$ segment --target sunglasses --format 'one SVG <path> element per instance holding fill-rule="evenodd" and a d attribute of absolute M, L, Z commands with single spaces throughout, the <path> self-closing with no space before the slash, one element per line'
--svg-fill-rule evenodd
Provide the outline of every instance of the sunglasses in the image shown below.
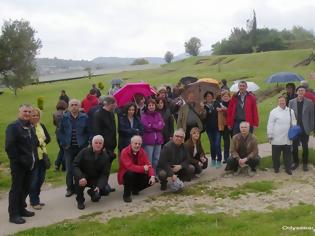
<path fill-rule="evenodd" d="M 184 138 L 184 136 L 179 135 L 175 135 L 176 138 Z"/>

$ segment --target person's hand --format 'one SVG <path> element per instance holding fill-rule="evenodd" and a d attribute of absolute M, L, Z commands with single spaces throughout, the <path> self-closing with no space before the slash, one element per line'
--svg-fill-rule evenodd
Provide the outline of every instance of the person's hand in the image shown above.
<path fill-rule="evenodd" d="M 151 176 L 149 180 L 149 185 L 154 185 L 156 181 L 155 180 L 155 176 Z"/>
<path fill-rule="evenodd" d="M 173 175 L 171 178 L 173 182 L 176 181 L 177 177 L 177 175 Z"/>
<path fill-rule="evenodd" d="M 200 160 L 202 163 L 206 162 L 206 158 L 205 157 L 201 157 Z"/>
<path fill-rule="evenodd" d="M 95 187 L 94 192 L 100 193 L 98 192 L 100 192 L 99 187 Z"/>
<path fill-rule="evenodd" d="M 204 164 L 200 161 L 199 160 L 198 164 L 201 168 L 203 165 Z"/>
<path fill-rule="evenodd" d="M 87 185 L 87 180 L 85 178 L 81 178 L 79 181 L 79 186 L 83 187 Z"/>
<path fill-rule="evenodd" d="M 183 167 L 180 165 L 173 165 L 172 167 L 172 171 L 176 173 Z"/>
<path fill-rule="evenodd" d="M 244 158 L 239 160 L 239 165 L 242 167 L 246 165 L 245 163 L 247 160 L 247 158 Z"/>
<path fill-rule="evenodd" d="M 151 165 L 144 165 L 144 169 L 145 173 L 147 173 Z"/>

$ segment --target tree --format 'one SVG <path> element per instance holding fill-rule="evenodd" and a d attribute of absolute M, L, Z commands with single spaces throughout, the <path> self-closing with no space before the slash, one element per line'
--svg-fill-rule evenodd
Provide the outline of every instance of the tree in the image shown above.
<path fill-rule="evenodd" d="M 135 59 L 132 63 L 131 65 L 142 65 L 149 64 L 149 61 L 144 58 L 137 58 L 139 59 Z"/>
<path fill-rule="evenodd" d="M 164 58 L 167 63 L 171 63 L 171 62 L 174 58 L 174 56 L 172 52 L 168 51 L 167 51 L 164 57 Z"/>
<path fill-rule="evenodd" d="M 186 41 L 184 45 L 185 47 L 185 52 L 188 53 L 193 56 L 197 56 L 199 54 L 199 50 L 201 46 L 201 41 L 200 39 L 196 37 L 192 37 L 187 43 Z"/>
<path fill-rule="evenodd" d="M 88 74 L 88 78 L 91 79 L 93 74 L 92 71 L 91 67 L 87 67 L 83 70 L 86 71 Z"/>
<path fill-rule="evenodd" d="M 0 78 L 3 84 L 10 89 L 13 90 L 15 95 L 17 95 L 17 90 L 23 88 L 24 86 L 37 81 L 36 74 L 35 56 L 39 53 L 39 49 L 42 47 L 41 40 L 35 38 L 36 31 L 31 27 L 29 21 L 19 20 L 21 21 L 16 20 L 14 21 L 10 20 L 8 21 L 4 21 L 4 25 L 2 27 L 2 34 L 0 37 Z"/>

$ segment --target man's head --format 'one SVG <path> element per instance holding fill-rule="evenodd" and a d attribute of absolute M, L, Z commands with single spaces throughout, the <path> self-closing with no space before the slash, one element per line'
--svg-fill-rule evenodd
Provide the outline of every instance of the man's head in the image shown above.
<path fill-rule="evenodd" d="M 61 90 L 61 95 L 65 95 L 66 94 L 65 90 Z"/>
<path fill-rule="evenodd" d="M 175 130 L 173 137 L 173 142 L 178 146 L 180 146 L 184 141 L 185 137 L 185 133 L 183 129 L 177 129 L 179 130 Z"/>
<path fill-rule="evenodd" d="M 284 109 L 286 108 L 286 98 L 283 96 L 279 96 L 278 98 L 278 102 L 279 108 L 280 106 L 283 110 Z"/>
<path fill-rule="evenodd" d="M 222 85 L 225 85 L 226 87 L 227 83 L 226 79 L 222 79 L 221 81 Z"/>
<path fill-rule="evenodd" d="M 33 108 L 31 105 L 27 104 L 24 104 L 19 107 L 18 119 L 19 118 L 20 120 L 29 121 L 30 121 L 31 117 L 31 115 Z"/>
<path fill-rule="evenodd" d="M 104 98 L 103 107 L 104 109 L 110 112 L 113 112 L 117 107 L 116 99 L 112 96 L 107 96 Z"/>
<path fill-rule="evenodd" d="M 296 93 L 295 92 L 295 84 L 293 83 L 287 83 L 286 85 L 286 89 L 287 93 L 292 94 Z"/>
<path fill-rule="evenodd" d="M 240 130 L 242 135 L 246 135 L 248 134 L 250 129 L 250 125 L 249 122 L 244 121 L 240 123 Z"/>
<path fill-rule="evenodd" d="M 92 88 L 95 89 L 96 88 L 96 84 L 92 84 Z"/>
<path fill-rule="evenodd" d="M 247 82 L 245 81 L 240 81 L 238 84 L 238 88 L 240 93 L 245 93 L 247 90 Z"/>
<path fill-rule="evenodd" d="M 303 99 L 306 91 L 306 88 L 303 86 L 298 86 L 296 90 L 296 92 L 298 96 L 298 98 Z"/>
<path fill-rule="evenodd" d="M 80 110 L 81 102 L 77 99 L 71 99 L 69 102 L 69 111 L 73 114 L 78 114 Z"/>
<path fill-rule="evenodd" d="M 96 95 L 96 90 L 95 89 L 91 89 L 89 92 L 90 95 Z"/>
<path fill-rule="evenodd" d="M 93 152 L 101 152 L 102 148 L 103 150 L 104 139 L 101 135 L 98 135 L 94 136 L 92 140 L 92 144 Z"/>
<path fill-rule="evenodd" d="M 137 152 L 141 149 L 142 141 L 142 140 L 141 136 L 137 135 L 136 135 L 132 137 L 130 142 L 131 144 L 132 151 L 136 153 Z"/>
<path fill-rule="evenodd" d="M 309 88 L 309 84 L 307 80 L 304 80 L 300 82 L 301 86 L 302 86 L 307 90 Z"/>
<path fill-rule="evenodd" d="M 209 91 L 208 91 L 204 94 L 204 98 L 207 103 L 211 103 L 213 101 L 214 97 L 214 96 L 213 92 Z"/>

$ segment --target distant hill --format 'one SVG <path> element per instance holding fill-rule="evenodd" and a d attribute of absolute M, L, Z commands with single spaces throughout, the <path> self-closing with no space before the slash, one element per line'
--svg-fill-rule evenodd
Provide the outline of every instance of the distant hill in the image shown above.
<path fill-rule="evenodd" d="M 130 58 L 112 57 L 98 57 L 94 59 L 90 62 L 97 64 L 102 64 L 115 66 L 130 65 L 136 58 Z M 150 64 L 164 64 L 165 62 L 164 58 L 158 57 L 142 57 L 150 62 L 148 63 Z"/>

